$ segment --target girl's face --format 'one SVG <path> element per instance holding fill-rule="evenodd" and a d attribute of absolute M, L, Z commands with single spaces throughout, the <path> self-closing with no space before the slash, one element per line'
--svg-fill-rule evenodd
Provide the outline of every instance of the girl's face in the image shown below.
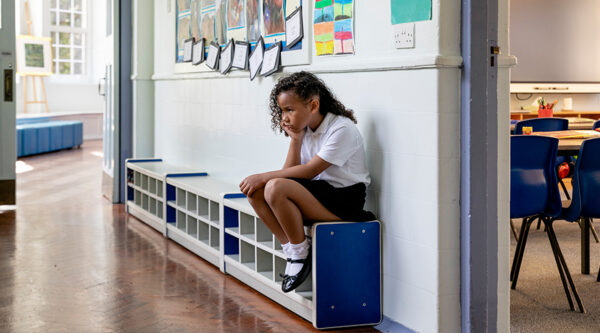
<path fill-rule="evenodd" d="M 278 105 L 282 111 L 280 126 L 286 131 L 299 132 L 303 131 L 309 125 L 314 131 L 318 126 L 323 118 L 319 111 L 319 98 L 312 98 L 307 101 L 302 100 L 297 94 L 291 91 L 284 91 L 279 94 L 277 98 Z"/>

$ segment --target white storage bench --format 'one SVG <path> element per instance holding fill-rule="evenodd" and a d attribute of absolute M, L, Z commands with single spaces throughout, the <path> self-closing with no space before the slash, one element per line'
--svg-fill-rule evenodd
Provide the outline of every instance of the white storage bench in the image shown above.
<path fill-rule="evenodd" d="M 282 251 L 281 245 L 256 214 L 246 198 L 235 185 L 214 178 L 203 172 L 196 172 L 170 165 L 159 159 L 131 159 L 127 162 L 127 211 L 163 234 L 214 265 L 309 321 L 318 329 L 353 326 L 375 325 L 382 321 L 381 242 L 379 221 L 317 223 L 307 232 L 312 235 L 313 263 L 311 277 L 295 290 L 289 293 L 281 292 L 281 275 L 285 270 L 286 258 Z"/>

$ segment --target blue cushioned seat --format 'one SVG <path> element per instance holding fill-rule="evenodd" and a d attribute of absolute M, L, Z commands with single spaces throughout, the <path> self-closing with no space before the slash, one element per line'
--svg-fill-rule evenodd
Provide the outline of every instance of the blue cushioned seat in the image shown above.
<path fill-rule="evenodd" d="M 80 121 L 51 121 L 46 118 L 26 118 L 17 120 L 17 154 L 19 157 L 70 148 L 83 144 L 83 123 Z"/>

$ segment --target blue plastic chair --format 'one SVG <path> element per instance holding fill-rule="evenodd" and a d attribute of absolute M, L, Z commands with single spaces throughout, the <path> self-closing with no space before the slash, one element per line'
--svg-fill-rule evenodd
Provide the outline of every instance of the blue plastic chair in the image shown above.
<path fill-rule="evenodd" d="M 585 248 L 589 249 L 589 236 L 585 227 L 591 224 L 591 218 L 600 218 L 600 138 L 583 140 L 575 167 L 573 177 L 573 199 L 570 206 L 564 209 L 560 217 L 565 220 L 573 222 L 581 219 L 585 222 L 582 235 L 584 236 L 583 240 L 588 242 Z M 587 258 L 583 259 L 587 264 L 589 256 L 587 252 Z M 597 279 L 600 283 L 600 268 Z"/>
<path fill-rule="evenodd" d="M 595 121 L 592 127 L 593 131 L 594 130 L 598 128 L 600 128 L 600 120 L 596 120 L 598 121 Z"/>
<path fill-rule="evenodd" d="M 524 126 L 528 126 L 532 127 L 534 132 L 557 131 L 568 130 L 569 123 L 568 119 L 562 118 L 535 118 L 519 121 L 515 126 L 515 134 L 519 135 L 522 134 L 522 129 Z M 558 156 L 556 159 L 556 167 L 565 162 L 572 162 L 572 158 L 569 156 Z M 559 177 L 558 181 L 562 188 L 568 200 L 572 199 L 571 198 L 564 183 Z M 539 229 L 539 223 L 538 226 Z"/>
<path fill-rule="evenodd" d="M 581 312 L 585 311 L 573 282 L 559 246 L 551 223 L 558 217 L 561 211 L 561 200 L 556 177 L 556 170 L 554 166 L 558 145 L 558 139 L 544 136 L 511 136 L 511 185 L 510 218 L 523 218 L 521 229 L 511 269 L 511 288 L 515 290 L 531 223 L 536 219 L 540 217 L 546 226 L 548 236 L 571 310 L 575 309 L 565 279 L 565 275 L 573 292 Z"/>

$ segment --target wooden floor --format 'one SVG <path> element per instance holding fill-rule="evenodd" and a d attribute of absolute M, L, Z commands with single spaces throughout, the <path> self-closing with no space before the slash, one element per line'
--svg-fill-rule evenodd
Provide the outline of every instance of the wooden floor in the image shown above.
<path fill-rule="evenodd" d="M 123 205 L 112 205 L 101 196 L 101 141 L 86 141 L 81 148 L 19 159 L 17 171 L 17 210 L 0 211 L 0 332 L 273 332 L 292 332 L 313 331 L 312 325 L 234 279 L 125 213 Z M 379 332 L 372 328 L 359 328 L 343 332 Z"/>

